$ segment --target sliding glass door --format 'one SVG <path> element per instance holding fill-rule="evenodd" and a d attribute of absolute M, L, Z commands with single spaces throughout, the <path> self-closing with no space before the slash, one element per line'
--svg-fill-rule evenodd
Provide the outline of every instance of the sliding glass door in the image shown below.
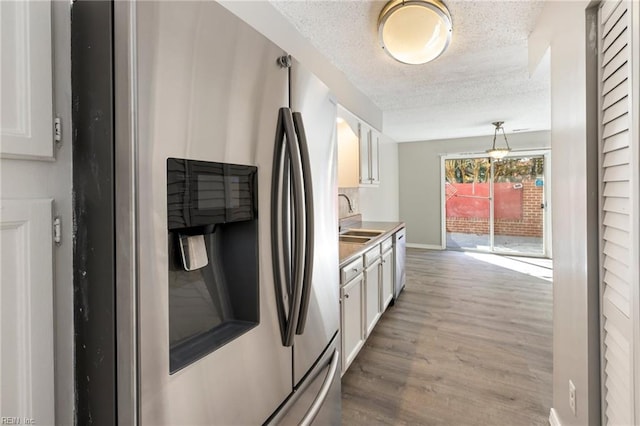
<path fill-rule="evenodd" d="M 544 255 L 544 156 L 538 156 L 534 157 L 511 157 L 498 161 L 493 161 L 493 203 L 494 215 L 493 226 L 494 242 L 493 247 L 494 251 L 510 253 Z"/>
<path fill-rule="evenodd" d="M 491 210 L 490 182 L 491 172 L 491 165 L 488 158 L 462 158 L 445 160 L 445 192 L 446 204 L 446 240 L 447 248 L 454 249 L 491 250 L 491 232 L 490 228 Z"/>
<path fill-rule="evenodd" d="M 545 223 L 547 218 L 545 196 L 545 155 L 540 153 L 532 155 L 515 155 L 499 160 L 486 157 L 443 158 L 443 192 L 444 216 L 443 231 L 448 249 L 488 251 L 509 254 L 544 256 L 548 254 L 545 249 Z"/>

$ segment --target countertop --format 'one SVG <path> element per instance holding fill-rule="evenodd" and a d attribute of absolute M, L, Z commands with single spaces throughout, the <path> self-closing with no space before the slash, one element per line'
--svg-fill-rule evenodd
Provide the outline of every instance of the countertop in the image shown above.
<path fill-rule="evenodd" d="M 399 230 L 405 227 L 405 222 L 375 222 L 363 221 L 361 222 L 351 222 L 342 226 L 341 232 L 342 231 L 357 229 L 386 231 L 384 233 L 372 239 L 366 244 L 339 242 L 339 249 L 340 267 L 341 267 L 360 256 L 369 249 L 392 235 Z"/>

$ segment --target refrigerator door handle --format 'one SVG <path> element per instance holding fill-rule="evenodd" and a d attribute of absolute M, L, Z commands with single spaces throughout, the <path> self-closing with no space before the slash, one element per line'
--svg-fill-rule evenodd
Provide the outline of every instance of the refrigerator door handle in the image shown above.
<path fill-rule="evenodd" d="M 285 132 L 283 112 L 279 110 L 274 153 L 272 176 L 271 205 L 271 232 L 272 262 L 277 310 L 282 342 L 285 346 L 287 331 L 287 317 L 288 313 L 285 300 L 285 290 L 289 298 L 287 282 L 286 248 L 283 233 L 287 225 L 283 210 L 285 171 L 287 167 L 286 152 L 284 142 Z"/>
<path fill-rule="evenodd" d="M 306 262 L 305 261 L 307 231 L 305 207 L 306 203 L 305 198 L 304 171 L 300 147 L 295 132 L 295 126 L 290 108 L 285 108 L 284 118 L 287 152 L 291 162 L 291 169 L 292 175 L 291 184 L 293 203 L 293 235 L 294 239 L 293 262 L 293 295 L 291 299 L 292 312 L 289 319 L 285 346 L 291 346 L 299 318 L 301 307 Z"/>
<path fill-rule="evenodd" d="M 336 375 L 338 372 L 338 366 L 340 358 L 340 354 L 338 349 L 335 348 L 329 370 L 320 389 L 309 409 L 301 421 L 299 426 L 307 426 L 311 424 L 322 407 L 328 395 Z"/>
<path fill-rule="evenodd" d="M 274 166 L 272 184 L 272 243 L 274 276 L 283 346 L 292 346 L 294 335 L 298 321 L 301 303 L 305 260 L 305 222 L 304 205 L 305 201 L 302 165 L 301 155 L 296 142 L 293 120 L 290 109 L 281 107 L 278 118 L 278 129 L 276 133 L 276 145 L 274 153 Z M 289 276 L 292 285 L 286 287 L 290 290 L 288 317 L 286 317 L 283 287 Z M 289 241 L 292 230 L 293 232 L 293 249 L 292 254 L 287 249 Z M 292 196 L 293 205 L 283 202 L 290 192 Z M 292 211 L 285 212 L 283 207 L 289 207 Z M 290 172 L 291 180 L 284 178 Z M 288 255 L 292 255 L 293 259 L 285 259 Z M 290 220 L 289 215 L 293 215 L 293 221 Z M 285 229 L 293 225 L 293 229 Z M 287 270 L 292 266 L 292 271 Z"/>
<path fill-rule="evenodd" d="M 306 240 L 304 260 L 304 275 L 302 287 L 302 294 L 300 314 L 297 323 L 296 334 L 303 334 L 305 327 L 308 313 L 311 291 L 313 272 L 314 250 L 315 245 L 314 236 L 314 215 L 313 192 L 311 167 L 308 144 L 304 127 L 304 123 L 300 112 L 293 112 L 293 120 L 301 158 L 303 178 L 304 200 L 304 212 L 306 223 Z"/>

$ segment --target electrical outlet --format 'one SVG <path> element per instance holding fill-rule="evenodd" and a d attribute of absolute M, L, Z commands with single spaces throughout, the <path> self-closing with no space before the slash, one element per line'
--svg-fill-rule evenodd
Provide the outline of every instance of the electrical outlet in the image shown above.
<path fill-rule="evenodd" d="M 576 415 L 576 389 L 574 384 L 570 379 L 569 382 L 569 405 L 574 416 Z"/>

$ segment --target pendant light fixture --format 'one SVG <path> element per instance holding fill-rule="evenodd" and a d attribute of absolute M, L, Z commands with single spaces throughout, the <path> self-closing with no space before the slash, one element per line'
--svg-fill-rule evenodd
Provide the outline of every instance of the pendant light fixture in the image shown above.
<path fill-rule="evenodd" d="M 392 0 L 387 3 L 380 13 L 378 21 L 378 31 L 379 41 L 383 49 L 392 57 L 400 62 L 413 65 L 426 63 L 435 59 L 443 53 L 450 43 L 452 34 L 452 23 L 450 14 L 446 6 L 440 0 Z"/>
<path fill-rule="evenodd" d="M 495 127 L 493 142 L 492 148 L 486 151 L 490 157 L 498 160 L 503 158 L 512 150 L 509 146 L 503 125 L 505 123 L 502 121 L 498 121 L 492 123 Z M 496 138 L 499 130 L 502 130 L 502 132 L 506 146 L 502 148 L 496 148 Z"/>

